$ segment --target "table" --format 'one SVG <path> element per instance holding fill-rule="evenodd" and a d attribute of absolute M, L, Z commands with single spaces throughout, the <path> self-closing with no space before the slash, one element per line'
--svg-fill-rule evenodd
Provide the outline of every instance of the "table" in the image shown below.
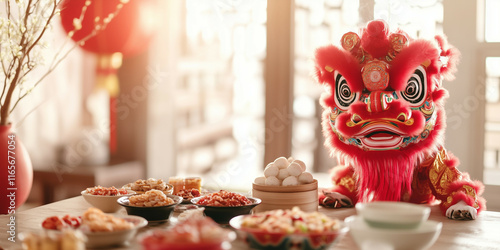
<path fill-rule="evenodd" d="M 429 219 L 443 222 L 443 226 L 442 231 L 437 241 L 430 249 L 451 249 L 456 250 L 465 249 L 469 250 L 476 249 L 500 249 L 500 235 L 497 233 L 500 228 L 500 212 L 483 211 L 477 219 L 472 221 L 454 221 L 442 216 L 437 206 L 431 206 L 431 214 Z M 16 214 L 16 227 L 17 233 L 29 231 L 36 231 L 41 230 L 41 222 L 47 217 L 57 215 L 62 215 L 69 214 L 74 216 L 81 215 L 90 205 L 80 196 L 78 196 L 20 212 Z M 341 220 L 356 213 L 354 208 L 332 209 L 327 209 L 320 206 L 319 211 L 331 217 L 337 218 Z M 0 246 L 6 249 L 21 249 L 21 242 L 12 243 L 8 241 L 8 234 L 6 230 L 0 230 Z M 331 249 L 358 249 L 355 243 L 348 233 Z M 232 249 L 250 249 L 241 241 L 237 240 L 232 243 Z M 142 233 L 153 228 L 168 227 L 167 223 L 159 225 L 148 226 L 140 230 L 138 234 Z M 9 215 L 0 215 L 0 225 L 4 228 L 9 222 Z M 131 242 L 130 246 L 113 249 L 141 249 L 137 242 Z M 125 210 L 121 209 L 117 214 L 126 214 Z"/>

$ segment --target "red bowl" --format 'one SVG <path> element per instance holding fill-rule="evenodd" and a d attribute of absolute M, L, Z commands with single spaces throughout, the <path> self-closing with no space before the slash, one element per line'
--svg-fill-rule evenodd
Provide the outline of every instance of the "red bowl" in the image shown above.
<path fill-rule="evenodd" d="M 191 243 L 187 243 L 179 242 L 166 244 L 164 243 L 153 242 L 150 238 L 146 237 L 141 242 L 142 246 L 144 250 L 217 250 L 228 249 L 224 247 L 227 241 L 219 242 L 211 242 Z"/>
<path fill-rule="evenodd" d="M 241 226 L 242 219 L 246 216 L 242 215 L 243 216 L 237 216 L 230 220 L 229 224 L 238 231 L 238 236 L 246 242 L 251 249 L 273 249 L 280 250 L 295 249 L 312 250 L 327 249 L 343 236 L 348 231 L 348 227 L 343 224 L 339 230 L 319 233 L 293 233 L 289 234 L 285 233 L 269 232 L 262 230 L 243 228 Z"/>
<path fill-rule="evenodd" d="M 214 250 L 227 249 L 231 246 L 230 242 L 236 239 L 236 233 L 229 229 L 222 228 L 211 219 L 205 216 L 204 218 L 190 219 L 167 229 L 159 229 L 151 231 L 139 236 L 139 240 L 144 250 L 201 250 Z"/>

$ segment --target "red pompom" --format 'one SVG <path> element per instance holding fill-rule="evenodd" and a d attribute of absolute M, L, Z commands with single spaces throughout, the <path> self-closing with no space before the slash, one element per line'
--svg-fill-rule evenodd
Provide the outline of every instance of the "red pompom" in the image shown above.
<path fill-rule="evenodd" d="M 362 35 L 361 42 L 361 46 L 370 54 L 375 58 L 384 58 L 390 48 L 390 42 L 388 36 L 389 31 L 387 23 L 381 20 L 377 20 L 369 22 Z"/>

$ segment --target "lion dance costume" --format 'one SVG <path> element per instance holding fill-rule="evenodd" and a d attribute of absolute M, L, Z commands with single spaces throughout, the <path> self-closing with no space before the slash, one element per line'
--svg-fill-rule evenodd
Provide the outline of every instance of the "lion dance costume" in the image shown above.
<path fill-rule="evenodd" d="M 410 38 L 402 31 L 389 32 L 387 24 L 383 21 L 376 20 L 371 22 L 358 34 L 351 32 L 344 34 L 341 40 L 342 48 L 331 45 L 317 49 L 315 59 L 317 81 L 325 86 L 327 91 L 321 96 L 320 101 L 324 109 L 322 120 L 323 133 L 326 138 L 325 144 L 339 160 L 339 166 L 332 169 L 333 189 L 318 196 L 321 205 L 333 207 L 351 206 L 358 202 L 383 201 L 403 201 L 415 203 L 432 203 L 439 199 L 442 212 L 451 218 L 447 213 L 450 207 L 460 202 L 465 207 L 477 213 L 485 208 L 485 200 L 480 197 L 483 187 L 482 183 L 470 180 L 469 176 L 456 168 L 459 163 L 457 158 L 444 149 L 445 116 L 444 101 L 449 93 L 442 86 L 443 78 L 452 79 L 459 54 L 456 49 L 448 45 L 444 37 L 436 36 L 434 41 Z"/>

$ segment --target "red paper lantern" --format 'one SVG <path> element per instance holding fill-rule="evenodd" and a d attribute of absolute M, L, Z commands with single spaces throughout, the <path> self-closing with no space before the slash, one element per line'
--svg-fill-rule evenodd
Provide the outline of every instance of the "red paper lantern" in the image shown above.
<path fill-rule="evenodd" d="M 71 38 L 75 41 L 80 41 L 91 34 L 95 30 L 97 30 L 97 34 L 80 45 L 85 50 L 99 54 L 111 54 L 119 52 L 126 56 L 131 56 L 142 52 L 147 48 L 155 30 L 155 0 L 64 0 L 61 4 L 61 20 L 64 30 L 68 33 L 73 32 Z M 79 19 L 86 2 L 91 3 L 87 6 L 81 25 L 81 29 L 75 30 L 74 20 Z M 111 18 L 104 28 L 102 23 L 115 11 L 119 12 Z"/>
<path fill-rule="evenodd" d="M 122 57 L 133 56 L 146 50 L 155 31 L 156 11 L 156 0 L 64 0 L 61 4 L 61 20 L 64 30 L 85 50 L 97 54 L 96 75 L 96 87 L 106 89 L 110 95 L 110 150 L 112 154 L 116 151 L 116 106 L 119 87 L 117 72 L 122 62 Z"/>

